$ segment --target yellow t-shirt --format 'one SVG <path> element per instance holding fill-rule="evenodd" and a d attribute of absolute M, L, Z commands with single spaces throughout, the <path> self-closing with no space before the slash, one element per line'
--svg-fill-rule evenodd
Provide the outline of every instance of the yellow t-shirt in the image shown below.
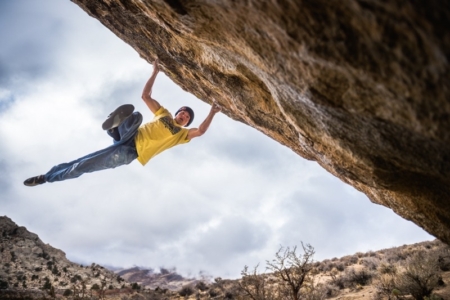
<path fill-rule="evenodd" d="M 165 150 L 177 145 L 189 142 L 187 138 L 188 129 L 180 126 L 174 122 L 173 118 L 166 108 L 161 107 L 155 114 L 155 118 L 151 121 L 141 126 L 138 130 L 135 140 L 138 156 L 137 160 L 144 166 L 151 158 Z"/>

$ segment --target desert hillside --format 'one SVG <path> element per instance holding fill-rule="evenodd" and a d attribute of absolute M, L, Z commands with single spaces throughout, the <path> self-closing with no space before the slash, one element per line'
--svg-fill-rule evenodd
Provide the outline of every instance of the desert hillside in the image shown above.
<path fill-rule="evenodd" d="M 67 259 L 64 252 L 42 242 L 38 236 L 19 226 L 7 217 L 0 217 L 0 299 L 46 299 L 50 298 L 67 299 L 154 299 L 252 299 L 256 300 L 275 299 L 295 299 L 290 293 L 290 287 L 297 286 L 298 299 L 369 299 L 373 300 L 390 299 L 450 299 L 450 248 L 438 240 L 376 251 L 372 251 L 319 261 L 314 260 L 315 248 L 309 245 L 300 245 L 293 249 L 283 248 L 272 258 L 267 258 L 268 270 L 256 266 L 242 267 L 242 278 L 235 280 L 219 278 L 212 279 L 202 278 L 184 278 L 174 270 L 162 269 L 156 271 L 151 269 L 135 268 L 113 271 L 94 263 L 88 266 L 83 266 L 72 262 Z"/>

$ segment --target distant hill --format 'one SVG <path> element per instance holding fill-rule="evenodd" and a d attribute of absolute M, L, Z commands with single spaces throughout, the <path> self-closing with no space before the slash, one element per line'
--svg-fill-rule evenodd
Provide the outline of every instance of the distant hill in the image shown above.
<path fill-rule="evenodd" d="M 158 288 L 167 289 L 172 291 L 176 291 L 187 285 L 194 285 L 200 281 L 200 280 L 193 278 L 185 278 L 179 274 L 173 269 L 169 269 L 161 268 L 160 272 L 153 271 L 155 270 L 136 267 L 132 268 L 118 271 L 116 273 L 129 282 L 134 282 L 145 288 L 155 289 Z"/>

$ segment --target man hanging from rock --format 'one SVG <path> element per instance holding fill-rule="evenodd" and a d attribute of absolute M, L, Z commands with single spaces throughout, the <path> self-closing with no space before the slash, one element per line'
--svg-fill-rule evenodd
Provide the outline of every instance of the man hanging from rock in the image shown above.
<path fill-rule="evenodd" d="M 142 98 L 148 107 L 155 115 L 153 120 L 141 126 L 143 116 L 138 112 L 134 112 L 134 106 L 130 104 L 120 106 L 108 116 L 102 127 L 114 139 L 113 145 L 70 162 L 57 165 L 45 174 L 29 178 L 23 182 L 27 186 L 34 186 L 50 182 L 61 181 L 78 177 L 85 173 L 93 172 L 116 167 L 131 163 L 136 158 L 143 166 L 152 158 L 163 151 L 175 146 L 186 143 L 195 138 L 203 135 L 210 125 L 216 113 L 221 112 L 221 108 L 215 101 L 208 115 L 199 127 L 190 129 L 184 128 L 192 123 L 194 116 L 193 110 L 186 106 L 182 107 L 176 112 L 174 117 L 151 96 L 153 85 L 159 71 L 159 63 L 157 58 L 153 65 L 153 72 L 143 89 Z"/>

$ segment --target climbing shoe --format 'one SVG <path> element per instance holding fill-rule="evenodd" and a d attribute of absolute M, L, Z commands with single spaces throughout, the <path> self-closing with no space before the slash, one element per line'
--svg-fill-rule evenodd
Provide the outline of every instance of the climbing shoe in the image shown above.
<path fill-rule="evenodd" d="M 104 130 L 108 130 L 117 127 L 127 118 L 132 114 L 134 110 L 134 106 L 130 104 L 127 104 L 120 106 L 114 111 L 109 115 L 102 125 L 102 129 Z"/>
<path fill-rule="evenodd" d="M 44 184 L 46 182 L 45 177 L 44 175 L 38 175 L 40 176 L 31 177 L 24 181 L 24 185 L 29 186 L 34 186 Z"/>

